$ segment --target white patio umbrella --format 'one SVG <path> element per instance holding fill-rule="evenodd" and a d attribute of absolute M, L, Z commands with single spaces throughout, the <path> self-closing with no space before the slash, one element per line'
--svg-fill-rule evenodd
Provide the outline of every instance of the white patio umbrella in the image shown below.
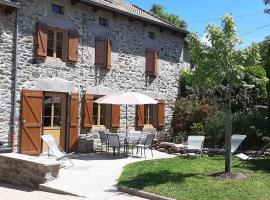
<path fill-rule="evenodd" d="M 157 104 L 158 102 L 154 99 L 146 95 L 140 93 L 134 92 L 121 92 L 123 93 L 118 93 L 107 95 L 96 100 L 95 103 L 102 104 L 107 104 L 122 105 L 126 105 L 126 137 L 127 135 L 127 128 L 128 130 L 127 121 L 127 105 L 138 105 L 153 104 Z"/>

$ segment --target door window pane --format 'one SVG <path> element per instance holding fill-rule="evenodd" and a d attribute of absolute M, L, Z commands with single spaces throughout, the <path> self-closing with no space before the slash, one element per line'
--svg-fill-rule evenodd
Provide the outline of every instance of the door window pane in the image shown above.
<path fill-rule="evenodd" d="M 61 126 L 61 115 L 60 117 L 56 116 L 58 117 L 54 117 L 53 121 L 53 125 L 54 127 L 59 126 Z"/>
<path fill-rule="evenodd" d="M 51 117 L 44 117 L 44 126 L 47 127 L 51 127 Z"/>

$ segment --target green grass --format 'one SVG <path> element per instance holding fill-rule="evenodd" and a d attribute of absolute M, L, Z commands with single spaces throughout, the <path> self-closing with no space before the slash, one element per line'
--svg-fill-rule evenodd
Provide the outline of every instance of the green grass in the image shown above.
<path fill-rule="evenodd" d="M 204 200 L 219 199 L 246 200 L 250 199 L 255 200 L 270 200 L 270 160 L 264 159 L 250 161 L 244 165 L 233 167 L 233 172 L 240 172 L 249 177 L 245 180 L 221 180 L 207 175 L 209 174 L 222 171 L 224 168 L 224 159 L 220 157 L 211 158 L 207 157 L 199 158 L 183 158 L 175 157 L 177 158 L 138 162 L 126 166 L 119 180 L 118 185 L 125 186 L 142 190 L 156 194 L 177 199 L 190 200 Z M 232 164 L 238 164 L 240 160 L 234 159 Z"/>

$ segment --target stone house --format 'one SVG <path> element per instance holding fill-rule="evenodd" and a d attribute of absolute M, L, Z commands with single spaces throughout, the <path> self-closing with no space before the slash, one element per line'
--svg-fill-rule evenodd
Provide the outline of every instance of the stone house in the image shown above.
<path fill-rule="evenodd" d="M 128 106 L 128 118 L 129 130 L 137 129 L 146 132 L 154 132 L 170 128 L 173 112 L 173 108 L 179 89 L 179 75 L 180 69 L 190 67 L 185 39 L 188 32 L 173 25 L 157 17 L 142 9 L 123 0 L 0 0 L 0 124 L 0 139 L 5 145 L 12 146 L 19 152 L 36 156 L 46 149 L 41 140 L 41 134 L 52 134 L 61 147 L 68 152 L 77 150 L 80 139 L 86 135 L 91 136 L 99 130 L 108 129 L 112 132 L 120 133 L 125 130 L 125 107 L 114 105 L 97 105 L 94 100 L 108 94 L 120 91 L 131 91 L 144 93 L 158 100 L 158 105 Z"/>

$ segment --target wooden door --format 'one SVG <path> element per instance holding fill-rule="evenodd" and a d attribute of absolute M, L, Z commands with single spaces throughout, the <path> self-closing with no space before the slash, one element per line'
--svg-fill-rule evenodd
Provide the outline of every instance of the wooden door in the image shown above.
<path fill-rule="evenodd" d="M 66 131 L 66 105 L 67 99 L 66 94 L 62 93 L 56 93 L 46 92 L 44 96 L 44 106 L 43 127 L 43 133 L 44 135 L 48 134 L 52 135 L 55 139 L 57 144 L 63 149 L 65 149 Z M 47 152 L 48 151 L 48 147 L 44 142 L 43 144 L 43 152 Z"/>
<path fill-rule="evenodd" d="M 69 134 L 69 138 L 68 151 L 71 152 L 75 152 L 77 151 L 78 143 L 78 118 L 79 100 L 79 96 L 77 93 L 73 93 L 71 94 L 70 107 L 70 121 Z"/>
<path fill-rule="evenodd" d="M 42 120 L 42 111 L 43 93 L 42 91 L 28 90 L 24 90 L 22 91 L 21 118 L 21 128 L 20 147 L 20 151 L 22 154 L 33 155 L 39 155 L 41 150 L 41 142 Z"/>

